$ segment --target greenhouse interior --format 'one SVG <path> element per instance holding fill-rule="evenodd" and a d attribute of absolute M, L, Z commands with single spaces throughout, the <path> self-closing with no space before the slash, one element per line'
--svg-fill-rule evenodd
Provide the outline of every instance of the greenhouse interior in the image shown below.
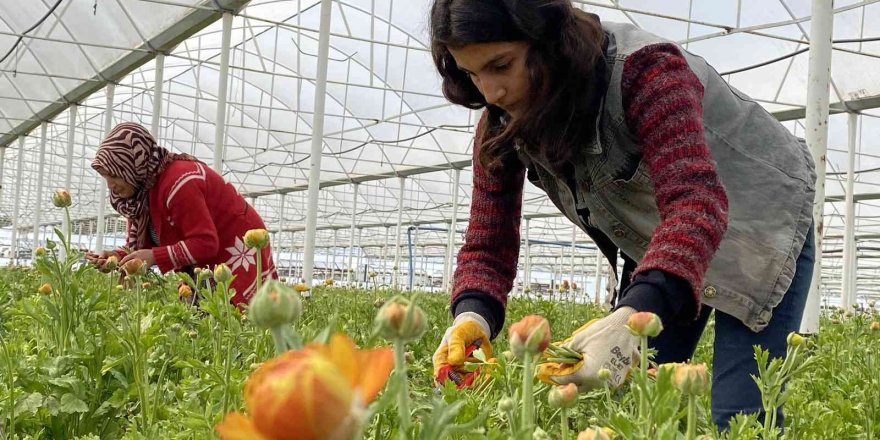
<path fill-rule="evenodd" d="M 70 273 L 86 265 L 87 254 L 129 246 L 129 218 L 115 210 L 107 180 L 92 166 L 101 145 L 117 124 L 131 121 L 146 128 L 160 147 L 195 158 L 228 182 L 266 224 L 275 272 L 284 283 L 306 290 L 335 289 L 364 293 L 370 311 L 377 292 L 418 293 L 419 303 L 435 308 L 431 344 L 443 337 L 461 249 L 473 220 L 475 132 L 483 111 L 449 102 L 432 52 L 431 7 L 445 0 L 0 0 L 0 265 L 37 271 L 0 282 L 0 290 L 35 289 L 56 269 L 40 270 L 44 249 L 68 241 L 60 256 L 79 251 Z M 873 314 L 880 295 L 880 144 L 880 39 L 880 0 L 572 0 L 572 6 L 608 22 L 631 24 L 705 60 L 723 81 L 757 103 L 795 137 L 803 138 L 816 165 L 815 201 L 816 263 L 800 330 L 805 335 L 817 333 L 835 309 Z M 240 387 L 259 355 L 234 368 L 222 384 L 222 411 L 213 394 L 199 397 L 202 407 L 187 409 L 185 422 L 163 412 L 163 377 L 152 369 L 183 369 L 179 360 L 161 366 L 156 341 L 152 349 L 134 348 L 147 367 L 125 367 L 154 385 L 136 389 L 127 404 L 100 406 L 106 397 L 27 388 L 27 370 L 4 365 L 0 438 L 343 438 L 326 434 L 252 437 L 212 428 L 226 412 L 245 407 Z M 625 264 L 621 258 L 612 267 L 592 238 L 562 212 L 544 190 L 527 180 L 522 193 L 516 273 L 506 294 L 514 301 L 544 301 L 559 310 L 581 307 L 608 311 Z M 373 438 L 570 438 L 617 438 L 605 431 L 585 435 L 591 425 L 612 427 L 618 438 L 694 438 L 690 434 L 632 430 L 610 415 L 572 417 L 560 433 L 551 410 L 540 407 L 537 415 L 546 437 L 506 431 L 507 415 L 468 416 L 480 420 L 483 437 L 468 436 L 463 415 L 452 414 L 446 431 L 429 431 L 430 422 L 384 426 L 398 421 L 393 401 L 366 427 Z M 845 423 L 834 435 L 880 436 L 880 392 L 865 404 L 874 409 Z M 5 339 L 24 309 L 42 304 L 16 305 L 26 294 L 3 292 L 0 334 Z M 16 349 L 4 346 L 5 358 L 42 358 L 56 343 L 21 340 Z M 707 405 L 697 426 L 709 438 L 760 438 L 746 430 L 710 431 Z M 796 417 L 791 438 L 829 438 Z M 327 298 L 315 328 L 347 306 Z M 274 348 L 265 334 L 247 336 L 262 341 L 247 353 L 267 353 Z M 127 421 L 116 431 L 93 420 L 111 415 Z M 104 374 L 129 361 L 120 354 L 103 362 Z M 56 191 L 69 191 L 69 208 L 52 206 Z M 580 318 L 544 311 L 565 321 L 560 328 L 580 327 Z M 410 386 L 431 395 L 429 382 L 412 379 Z M 520 6 L 551 1 L 490 1 Z M 618 397 L 600 405 L 627 405 L 629 397 Z M 427 363 L 435 347 L 421 347 Z M 360 339 L 357 344 L 378 345 L 375 339 Z"/>

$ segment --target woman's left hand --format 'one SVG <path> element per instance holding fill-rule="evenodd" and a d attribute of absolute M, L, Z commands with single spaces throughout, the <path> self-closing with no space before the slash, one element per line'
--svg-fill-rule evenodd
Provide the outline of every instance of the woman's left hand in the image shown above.
<path fill-rule="evenodd" d="M 122 259 L 119 264 L 120 266 L 124 265 L 128 261 L 137 258 L 143 260 L 147 269 L 155 265 L 155 258 L 152 249 L 143 249 L 131 252 Z"/>

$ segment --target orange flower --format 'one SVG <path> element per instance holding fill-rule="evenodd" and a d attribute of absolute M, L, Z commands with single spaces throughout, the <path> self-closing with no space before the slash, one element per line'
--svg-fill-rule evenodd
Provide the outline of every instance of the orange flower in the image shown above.
<path fill-rule="evenodd" d="M 549 322 L 543 317 L 539 315 L 529 315 L 509 327 L 509 341 L 511 350 L 516 356 L 521 358 L 527 354 L 536 354 L 541 353 L 549 346 L 551 337 Z"/>
<path fill-rule="evenodd" d="M 660 318 L 656 314 L 649 312 L 638 312 L 631 315 L 628 320 L 627 326 L 635 336 L 644 336 L 655 337 L 659 335 L 663 328 Z"/>
<path fill-rule="evenodd" d="M 385 385 L 393 367 L 393 354 L 390 348 L 359 350 L 345 334 L 335 334 L 327 345 L 312 344 L 301 350 L 289 351 L 263 364 L 250 377 L 245 385 L 244 398 L 250 417 L 237 413 L 229 413 L 216 428 L 223 440 L 286 440 L 349 439 L 359 427 L 363 411 Z"/>
<path fill-rule="evenodd" d="M 52 286 L 48 283 L 43 283 L 38 289 L 39 294 L 48 295 L 52 293 Z"/>
<path fill-rule="evenodd" d="M 138 258 L 134 258 L 127 261 L 123 266 L 123 270 L 129 275 L 133 275 L 141 273 L 142 269 L 144 269 L 145 265 L 144 261 Z"/>
<path fill-rule="evenodd" d="M 184 298 L 189 298 L 191 297 L 193 293 L 191 288 L 187 283 L 183 283 L 179 285 L 178 290 L 179 297 Z"/>

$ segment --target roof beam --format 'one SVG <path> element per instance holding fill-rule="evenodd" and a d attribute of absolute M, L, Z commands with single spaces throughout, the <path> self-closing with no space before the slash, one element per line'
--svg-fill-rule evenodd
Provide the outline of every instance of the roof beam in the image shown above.
<path fill-rule="evenodd" d="M 79 103 L 111 82 L 116 82 L 132 71 L 153 59 L 158 52 L 167 52 L 183 41 L 220 18 L 224 11 L 237 11 L 246 5 L 249 0 L 204 0 L 199 8 L 193 9 L 190 13 L 155 36 L 105 68 L 90 79 L 83 82 L 66 94 L 38 111 L 27 120 L 21 123 L 8 133 L 0 134 L 0 147 L 5 147 L 12 143 L 18 136 L 28 134 L 44 121 L 49 121 L 69 107 L 70 103 Z"/>

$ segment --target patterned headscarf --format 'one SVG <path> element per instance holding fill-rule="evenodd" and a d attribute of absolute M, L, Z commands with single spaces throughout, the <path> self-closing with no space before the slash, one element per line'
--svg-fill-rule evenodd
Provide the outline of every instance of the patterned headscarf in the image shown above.
<path fill-rule="evenodd" d="M 110 201 L 115 210 L 131 222 L 126 246 L 142 250 L 150 241 L 148 226 L 150 217 L 149 208 L 149 191 L 155 184 L 159 176 L 172 161 L 177 160 L 197 161 L 194 157 L 186 154 L 176 154 L 158 145 L 153 137 L 146 128 L 136 123 L 127 122 L 116 125 L 102 142 L 92 163 L 92 168 L 101 173 L 121 178 L 136 190 L 131 198 L 121 198 L 111 192 Z"/>

